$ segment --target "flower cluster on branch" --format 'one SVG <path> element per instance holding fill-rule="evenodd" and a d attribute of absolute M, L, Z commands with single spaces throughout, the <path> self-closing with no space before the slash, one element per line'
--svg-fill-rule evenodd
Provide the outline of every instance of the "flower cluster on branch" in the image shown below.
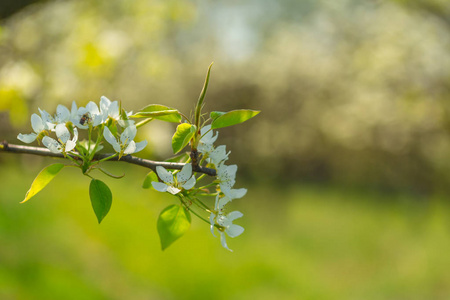
<path fill-rule="evenodd" d="M 90 175 L 93 170 L 98 170 L 109 176 L 116 178 L 124 177 L 112 175 L 100 166 L 106 161 L 123 161 L 147 167 L 153 170 L 145 177 L 143 187 L 170 194 L 179 200 L 178 204 L 170 205 L 161 212 L 157 224 L 162 249 L 166 248 L 185 233 L 189 229 L 191 221 L 191 213 L 208 224 L 213 235 L 218 230 L 222 246 L 230 251 L 225 236 L 236 237 L 243 233 L 244 227 L 232 223 L 244 215 L 238 211 L 227 212 L 227 206 L 232 200 L 244 197 L 247 192 L 245 188 L 235 188 L 237 165 L 226 165 L 229 155 L 225 145 L 213 146 L 218 137 L 217 129 L 241 123 L 257 115 L 259 111 L 244 109 L 225 112 L 212 111 L 207 119 L 202 111 L 210 74 L 211 65 L 207 73 L 205 83 L 195 106 L 195 114 L 192 120 L 176 109 L 157 104 L 151 104 L 135 113 L 128 112 L 121 107 L 121 103 L 102 96 L 98 105 L 92 101 L 83 107 L 78 107 L 74 101 L 70 110 L 64 105 L 58 105 L 54 115 L 44 110 L 39 109 L 39 114 L 31 114 L 31 125 L 33 132 L 24 134 L 20 133 L 17 138 L 27 144 L 37 141 L 47 148 L 14 145 L 4 142 L 0 144 L 0 151 L 41 155 L 65 158 L 69 160 L 70 164 L 57 163 L 47 166 L 36 177 L 22 202 L 26 202 L 40 191 L 66 166 L 70 165 L 80 168 L 83 175 L 90 177 L 89 195 L 93 209 L 99 223 L 103 220 L 110 210 L 112 202 L 112 192 L 106 184 Z M 175 154 L 179 154 L 174 161 L 157 162 L 132 156 L 146 147 L 147 141 L 135 141 L 139 128 L 154 120 L 179 123 L 172 138 L 172 147 Z M 115 153 L 101 153 L 105 141 L 113 147 Z M 216 201 L 210 204 L 208 198 Z M 81 140 L 80 135 L 88 138 Z M 81 135 L 82 130 L 87 134 Z"/>

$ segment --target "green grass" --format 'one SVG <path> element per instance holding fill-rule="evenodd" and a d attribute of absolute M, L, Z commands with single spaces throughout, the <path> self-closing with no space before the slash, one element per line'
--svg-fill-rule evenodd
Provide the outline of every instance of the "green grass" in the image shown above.
<path fill-rule="evenodd" d="M 46 165 L 29 159 L 22 167 L 4 164 L 0 173 L 0 299 L 448 299 L 450 295 L 450 217 L 449 208 L 442 197 L 417 199 L 404 195 L 384 195 L 380 193 L 354 192 L 339 188 L 302 185 L 288 187 L 261 185 L 248 186 L 249 192 L 247 196 L 232 203 L 233 209 L 242 211 L 245 216 L 237 222 L 247 228 L 242 236 L 227 241 L 234 252 L 230 253 L 221 247 L 219 240 L 210 234 L 208 225 L 195 218 L 189 232 L 162 253 L 156 230 L 156 220 L 159 213 L 167 205 L 175 203 L 175 199 L 157 192 L 140 188 L 146 170 L 136 167 L 129 168 L 124 179 L 116 180 L 97 175 L 109 185 L 113 193 L 113 204 L 109 215 L 98 225 L 88 197 L 89 180 L 76 169 L 65 169 L 39 194 L 24 204 L 20 204 L 34 177 Z"/>

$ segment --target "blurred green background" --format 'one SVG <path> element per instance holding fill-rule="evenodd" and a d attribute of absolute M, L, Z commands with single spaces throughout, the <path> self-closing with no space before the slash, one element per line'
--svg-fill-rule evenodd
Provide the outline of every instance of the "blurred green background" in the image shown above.
<path fill-rule="evenodd" d="M 102 95 L 121 101 L 126 109 L 134 111 L 152 102 L 175 107 L 189 115 L 200 92 L 208 65 L 214 61 L 205 109 L 226 111 L 239 108 L 259 109 L 262 113 L 247 123 L 221 130 L 218 142 L 231 150 L 230 162 L 240 165 L 236 187 L 248 187 L 248 195 L 231 205 L 245 214 L 238 222 L 247 229 L 241 237 L 227 240 L 234 253 L 224 250 L 205 224 L 195 218 L 190 231 L 167 250 L 161 253 L 155 223 L 160 210 L 175 202 L 171 197 L 140 188 L 147 169 L 111 162 L 107 167 L 116 173 L 127 172 L 124 179 L 116 180 L 97 175 L 111 186 L 114 198 L 111 212 L 99 227 L 88 198 L 88 179 L 75 169 L 65 170 L 42 192 L 26 204 L 19 204 L 37 172 L 53 160 L 24 155 L 0 154 L 0 299 L 450 299 L 450 201 L 450 22 L 450 6 L 447 0 L 325 1 L 300 0 L 190 1 L 122 0 L 0 1 L 0 139 L 17 144 L 16 134 L 31 132 L 30 115 L 40 108 L 53 112 L 58 104 L 98 102 Z M 163 160 L 171 155 L 170 139 L 176 125 L 152 122 L 139 133 L 149 141 L 149 148 L 140 156 Z"/>

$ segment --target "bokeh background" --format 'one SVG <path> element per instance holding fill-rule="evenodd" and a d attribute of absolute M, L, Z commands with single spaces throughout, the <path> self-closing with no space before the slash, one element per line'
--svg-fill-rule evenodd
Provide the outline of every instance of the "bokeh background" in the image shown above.
<path fill-rule="evenodd" d="M 230 163 L 239 164 L 237 187 L 248 187 L 247 196 L 231 205 L 246 216 L 238 222 L 247 229 L 242 236 L 228 241 L 233 253 L 224 250 L 203 222 L 194 218 L 190 232 L 162 253 L 155 222 L 161 210 L 176 200 L 140 187 L 147 170 L 137 167 L 111 163 L 107 168 L 128 174 L 121 181 L 98 176 L 110 185 L 114 196 L 112 210 L 99 227 L 87 197 L 89 180 L 76 170 L 64 170 L 46 189 L 26 204 L 19 204 L 38 171 L 53 160 L 32 156 L 0 153 L 0 299 L 450 299 L 450 73 L 450 6 L 447 0 L 374 0 L 370 1 L 256 0 L 232 1 L 84 0 L 0 1 L 0 139 L 17 144 L 16 134 L 30 132 L 30 115 L 40 108 L 53 112 L 59 103 L 69 106 L 73 100 L 80 106 L 104 96 L 121 101 L 126 109 L 135 110 L 152 103 L 169 105 L 189 115 L 200 92 L 208 65 L 214 61 L 205 110 L 259 109 L 262 113 L 247 123 L 221 130 L 218 142 L 231 150 Z M 163 160 L 171 155 L 170 140 L 176 125 L 153 121 L 139 133 L 150 145 L 140 156 Z"/>

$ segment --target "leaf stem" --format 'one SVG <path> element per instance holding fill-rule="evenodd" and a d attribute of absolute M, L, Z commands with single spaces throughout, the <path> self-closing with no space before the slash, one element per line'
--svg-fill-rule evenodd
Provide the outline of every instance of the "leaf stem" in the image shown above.
<path fill-rule="evenodd" d="M 178 197 L 182 203 L 186 208 L 188 210 L 198 217 L 199 218 L 209 224 L 210 224 L 210 221 L 201 216 L 193 210 L 190 207 L 183 198 L 185 197 L 181 195 L 179 196 Z"/>

